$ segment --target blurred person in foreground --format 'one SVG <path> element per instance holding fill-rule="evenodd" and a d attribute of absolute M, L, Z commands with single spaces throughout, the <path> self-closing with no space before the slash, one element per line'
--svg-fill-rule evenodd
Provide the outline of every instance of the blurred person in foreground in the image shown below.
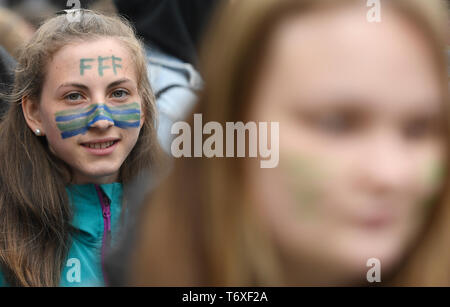
<path fill-rule="evenodd" d="M 131 285 L 184 286 L 367 285 L 368 259 L 376 258 L 381 262 L 381 284 L 406 285 L 449 285 L 449 262 L 450 209 L 448 201 L 448 90 L 445 49 L 446 11 L 443 2 L 436 0 L 395 0 L 382 2 L 380 22 L 367 22 L 368 10 L 364 1 L 296 0 L 235 1 L 218 15 L 206 42 L 201 65 L 205 86 L 195 113 L 203 114 L 203 122 L 217 121 L 224 127 L 226 122 L 279 122 L 279 166 L 267 169 L 259 167 L 261 158 L 181 158 L 176 160 L 174 171 L 148 195 L 145 208 L 139 216 L 138 234 L 129 266 L 127 283 Z M 191 115 L 188 119 L 192 129 L 194 122 Z"/>

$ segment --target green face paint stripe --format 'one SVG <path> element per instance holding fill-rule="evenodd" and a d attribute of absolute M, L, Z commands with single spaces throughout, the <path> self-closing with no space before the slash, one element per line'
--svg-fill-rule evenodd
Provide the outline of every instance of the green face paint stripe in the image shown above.
<path fill-rule="evenodd" d="M 133 114 L 116 115 L 112 115 L 112 119 L 116 121 L 136 121 L 141 119 L 140 114 L 135 113 Z"/>
<path fill-rule="evenodd" d="M 139 103 L 135 102 L 132 102 L 132 103 L 121 105 L 113 106 L 109 106 L 110 109 L 113 110 L 133 109 L 140 109 L 140 107 Z"/>
<path fill-rule="evenodd" d="M 140 119 L 140 114 L 134 113 L 135 114 L 130 114 L 116 115 L 112 115 L 112 117 L 114 120 L 127 121 L 135 121 Z"/>
<path fill-rule="evenodd" d="M 91 65 L 85 65 L 85 63 L 83 62 L 94 61 L 94 59 L 92 58 L 81 58 L 80 61 L 80 75 L 84 75 L 84 70 L 89 69 L 93 68 L 92 67 Z"/>
<path fill-rule="evenodd" d="M 67 131 L 79 129 L 84 127 L 97 116 L 100 115 L 105 115 L 109 117 L 115 121 L 136 121 L 140 120 L 140 115 L 138 114 L 115 115 L 113 116 L 104 114 L 104 113 L 99 112 L 95 112 L 94 114 L 86 118 L 81 119 L 72 121 L 67 123 L 58 123 L 57 125 L 59 129 L 63 132 L 63 131 Z"/>
<path fill-rule="evenodd" d="M 429 168 L 426 180 L 433 185 L 437 185 L 441 183 L 445 177 L 446 171 L 446 166 L 445 162 L 439 161 L 434 161 Z"/>
<path fill-rule="evenodd" d="M 316 208 L 315 204 L 319 201 L 322 196 L 320 188 L 318 186 L 318 182 L 324 176 L 322 168 L 318 169 L 311 167 L 311 163 L 312 159 L 301 158 L 289 155 L 284 157 L 281 164 L 286 174 L 286 177 L 288 187 L 294 197 L 294 201 L 296 201 L 299 212 L 306 216 L 310 217 L 316 212 Z"/>
<path fill-rule="evenodd" d="M 425 184 L 441 189 L 447 175 L 447 163 L 444 161 L 437 160 L 428 164 L 424 172 L 424 176 Z M 437 190 L 436 192 L 426 197 L 422 204 L 425 211 L 431 210 L 438 201 L 442 193 L 442 190 Z"/>
<path fill-rule="evenodd" d="M 87 112 L 98 106 L 98 104 L 94 104 L 87 107 L 80 108 L 69 110 L 60 111 L 55 113 L 55 116 L 62 116 L 73 115 Z"/>
<path fill-rule="evenodd" d="M 85 126 L 88 122 L 92 121 L 96 116 L 103 115 L 112 118 L 112 115 L 107 111 L 103 109 L 99 109 L 94 112 L 88 116 L 82 117 L 84 118 L 75 119 L 70 121 L 62 122 L 58 123 L 57 125 L 60 130 L 66 130 L 70 128 L 70 130 L 72 130 L 77 127 L 81 125 L 81 126 Z"/>

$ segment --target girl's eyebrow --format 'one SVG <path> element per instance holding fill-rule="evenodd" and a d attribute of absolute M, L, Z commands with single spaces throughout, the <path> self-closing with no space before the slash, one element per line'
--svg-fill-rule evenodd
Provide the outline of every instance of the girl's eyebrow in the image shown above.
<path fill-rule="evenodd" d="M 119 85 L 123 83 L 129 82 L 134 84 L 134 82 L 130 79 L 126 78 L 122 78 L 122 79 L 117 80 L 111 83 L 107 86 L 107 89 L 109 89 Z"/>
<path fill-rule="evenodd" d="M 77 87 L 82 89 L 88 91 L 88 87 L 86 85 L 78 83 L 65 83 L 61 84 L 58 88 L 59 89 L 65 87 Z"/>
<path fill-rule="evenodd" d="M 89 90 L 88 86 L 84 85 L 85 84 L 78 83 L 68 82 L 70 83 L 65 83 L 61 84 L 58 88 L 59 89 L 63 87 L 76 87 L 84 90 L 87 91 Z M 107 87 L 107 89 L 109 89 L 119 85 L 127 82 L 134 83 L 131 79 L 125 78 L 121 78 L 123 79 L 120 79 L 110 83 Z"/>

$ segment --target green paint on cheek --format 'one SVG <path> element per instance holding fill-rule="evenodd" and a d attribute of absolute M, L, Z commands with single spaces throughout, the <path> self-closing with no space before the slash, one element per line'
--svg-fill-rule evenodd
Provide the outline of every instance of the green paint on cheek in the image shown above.
<path fill-rule="evenodd" d="M 446 169 L 446 165 L 443 161 L 439 160 L 435 160 L 429 164 L 426 169 L 425 174 L 425 180 L 426 184 L 434 186 L 438 186 L 442 183 L 445 176 Z"/>
<path fill-rule="evenodd" d="M 433 191 L 423 202 L 423 206 L 426 211 L 431 210 L 438 200 L 438 196 L 439 196 L 437 192 L 443 183 L 445 178 L 447 166 L 445 161 L 439 160 L 434 160 L 428 163 L 425 168 L 424 173 L 424 179 L 423 184 L 429 189 Z"/>
<path fill-rule="evenodd" d="M 280 166 L 286 177 L 288 188 L 292 195 L 296 203 L 296 208 L 298 209 L 298 213 L 304 216 L 313 216 L 317 211 L 317 203 L 321 200 L 323 192 L 321 183 L 325 175 L 323 168 L 316 159 L 290 155 L 288 156 L 282 155 L 280 162 Z"/>

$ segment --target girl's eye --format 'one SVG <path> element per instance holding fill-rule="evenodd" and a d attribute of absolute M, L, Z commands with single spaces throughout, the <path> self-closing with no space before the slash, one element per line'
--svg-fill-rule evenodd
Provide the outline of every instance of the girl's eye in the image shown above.
<path fill-rule="evenodd" d="M 113 98 L 122 99 L 127 97 L 128 96 L 128 92 L 124 90 L 117 90 L 113 92 L 112 95 Z"/>
<path fill-rule="evenodd" d="M 81 99 L 84 97 L 79 93 L 71 93 L 67 95 L 64 98 L 70 101 L 76 101 Z"/>
<path fill-rule="evenodd" d="M 424 139 L 424 138 L 439 134 L 441 131 L 441 124 L 439 119 L 423 118 L 417 118 L 407 123 L 404 129 L 404 134 L 407 139 L 411 140 L 415 140 Z"/>
<path fill-rule="evenodd" d="M 348 114 L 326 114 L 315 118 L 314 123 L 317 128 L 326 133 L 334 135 L 340 135 L 349 133 L 353 131 L 357 128 L 358 124 L 358 119 Z"/>

